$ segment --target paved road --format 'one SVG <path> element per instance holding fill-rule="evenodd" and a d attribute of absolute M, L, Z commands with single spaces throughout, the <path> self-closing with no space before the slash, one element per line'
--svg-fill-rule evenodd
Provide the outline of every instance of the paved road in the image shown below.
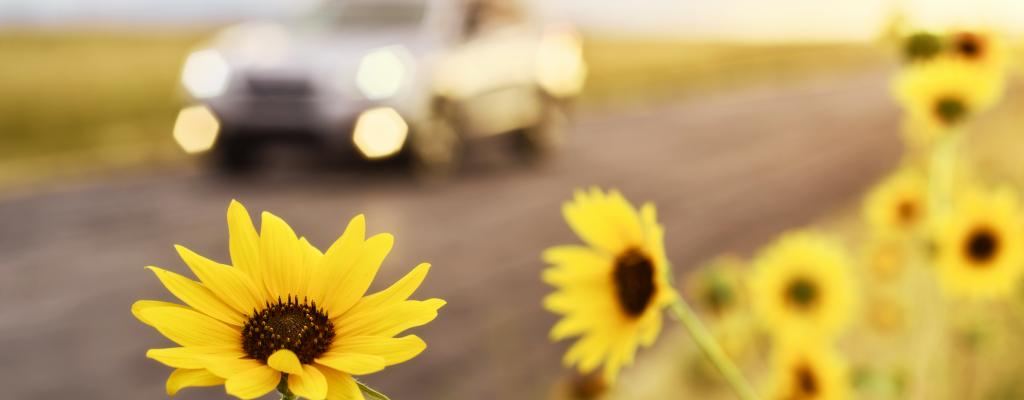
<path fill-rule="evenodd" d="M 389 283 L 422 260 L 435 265 L 419 295 L 443 297 L 450 302 L 436 322 L 417 331 L 430 345 L 422 357 L 366 379 L 397 399 L 542 399 L 560 370 L 559 359 L 566 345 L 547 343 L 546 332 L 555 319 L 540 308 L 541 297 L 550 290 L 539 281 L 539 253 L 545 246 L 576 241 L 560 218 L 559 207 L 575 187 L 594 184 L 621 188 L 631 199 L 655 201 L 666 226 L 669 255 L 680 270 L 723 250 L 748 251 L 783 228 L 801 225 L 853 198 L 897 160 L 897 112 L 888 100 L 883 69 L 852 76 L 737 92 L 615 112 L 593 112 L 580 116 L 565 155 L 539 168 L 522 168 L 503 163 L 478 163 L 477 170 L 444 186 L 423 188 L 396 173 L 287 175 L 237 181 L 213 178 L 195 170 L 157 172 L 100 179 L 0 200 L 0 387 L 6 397 L 21 399 L 161 399 L 167 369 L 143 357 L 146 348 L 166 345 L 159 335 L 131 318 L 128 307 L 136 299 L 166 297 L 155 278 L 141 267 L 152 264 L 184 272 L 171 246 L 178 242 L 202 253 L 226 261 L 227 241 L 224 213 L 230 198 L 240 198 L 252 210 L 271 209 L 320 246 L 330 243 L 353 213 L 366 212 L 371 232 L 395 232 L 397 243 L 379 278 Z M 186 391 L 180 398 L 217 398 L 217 390 Z"/>

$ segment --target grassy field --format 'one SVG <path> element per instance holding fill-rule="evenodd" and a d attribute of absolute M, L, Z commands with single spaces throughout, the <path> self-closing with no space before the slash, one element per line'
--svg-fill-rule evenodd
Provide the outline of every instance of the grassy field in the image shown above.
<path fill-rule="evenodd" d="M 168 134 L 181 101 L 177 80 L 179 68 L 187 52 L 203 40 L 204 32 L 122 33 L 74 32 L 0 32 L 0 109 L 0 188 L 37 181 L 42 177 L 139 166 L 156 161 L 173 162 L 183 158 Z M 652 100 L 762 82 L 771 82 L 862 67 L 885 59 L 885 51 L 869 46 L 808 45 L 756 46 L 687 43 L 675 41 L 593 38 L 585 45 L 591 71 L 582 103 L 585 107 L 614 105 L 623 102 Z"/>
<path fill-rule="evenodd" d="M 882 64 L 892 58 L 892 51 L 883 46 L 852 44 L 807 44 L 751 45 L 723 43 L 701 43 L 666 40 L 595 38 L 587 42 L 585 50 L 590 72 L 584 94 L 584 103 L 603 103 L 664 98 L 722 90 L 754 84 L 785 83 L 793 80 L 840 74 Z"/>

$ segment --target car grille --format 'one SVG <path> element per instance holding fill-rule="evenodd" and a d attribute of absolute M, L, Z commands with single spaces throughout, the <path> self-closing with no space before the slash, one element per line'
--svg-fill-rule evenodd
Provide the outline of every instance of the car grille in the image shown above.
<path fill-rule="evenodd" d="M 307 97 L 313 95 L 313 88 L 308 79 L 301 77 L 248 77 L 247 79 L 249 88 L 252 95 L 260 97 Z"/>

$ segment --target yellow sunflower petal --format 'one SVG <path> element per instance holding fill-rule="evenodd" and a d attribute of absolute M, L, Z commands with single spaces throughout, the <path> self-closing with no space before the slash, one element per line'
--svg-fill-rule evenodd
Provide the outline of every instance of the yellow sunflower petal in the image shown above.
<path fill-rule="evenodd" d="M 288 224 L 279 217 L 268 212 L 263 212 L 262 216 L 260 245 L 265 283 L 272 300 L 278 297 L 285 298 L 289 295 L 296 295 L 305 294 L 306 288 L 300 286 L 300 282 L 306 281 L 311 271 L 310 266 L 302 264 L 302 253 L 297 236 Z"/>
<path fill-rule="evenodd" d="M 148 321 L 163 335 L 182 346 L 198 346 L 202 347 L 215 346 L 237 346 L 240 341 L 240 331 L 214 319 L 198 312 L 180 307 L 151 307 L 138 311 L 144 321 Z"/>
<path fill-rule="evenodd" d="M 558 341 L 570 337 L 577 336 L 588 331 L 594 324 L 593 318 L 588 318 L 580 313 L 567 316 L 556 323 L 550 331 L 549 336 L 553 341 Z"/>
<path fill-rule="evenodd" d="M 542 278 L 546 283 L 557 286 L 572 283 L 588 282 L 593 279 L 606 279 L 610 274 L 613 263 L 612 257 L 588 247 L 572 245 L 550 247 L 542 253 L 543 260 L 554 266 L 543 271 Z"/>
<path fill-rule="evenodd" d="M 577 190 L 574 201 L 565 204 L 562 209 L 564 217 L 572 230 L 585 242 L 592 246 L 610 253 L 617 253 L 622 249 L 624 244 L 620 240 L 620 236 L 606 218 L 607 213 L 603 195 L 599 192 L 586 193 Z"/>
<path fill-rule="evenodd" d="M 206 387 L 222 385 L 226 381 L 222 378 L 218 377 L 203 369 L 176 369 L 169 377 L 166 383 L 166 390 L 168 395 L 173 397 L 182 389 L 189 387 Z"/>
<path fill-rule="evenodd" d="M 364 354 L 342 353 L 329 353 L 315 360 L 319 364 L 353 375 L 362 375 L 377 372 L 384 369 L 388 365 L 383 357 Z"/>
<path fill-rule="evenodd" d="M 657 315 L 650 318 L 641 328 L 639 341 L 641 345 L 648 346 L 654 343 L 661 330 L 663 322 L 661 316 Z"/>
<path fill-rule="evenodd" d="M 309 242 L 307 238 L 303 237 L 299 239 L 301 250 L 302 248 L 303 264 L 305 265 L 312 266 L 316 266 L 320 261 L 323 256 L 322 252 Z"/>
<path fill-rule="evenodd" d="M 288 388 L 295 394 L 300 397 L 308 399 L 326 399 L 328 392 L 328 384 L 325 376 L 318 368 L 312 365 L 302 365 L 302 373 L 288 375 Z"/>
<path fill-rule="evenodd" d="M 228 209 L 227 219 L 229 232 L 229 249 L 233 266 L 238 268 L 250 277 L 257 289 L 264 291 L 264 287 L 260 257 L 260 250 L 259 237 L 248 212 L 240 202 L 233 199 Z"/>
<path fill-rule="evenodd" d="M 235 354 L 217 354 L 211 355 L 205 358 L 205 368 L 215 375 L 225 378 L 227 378 L 256 367 L 264 365 L 261 361 L 255 360 L 250 358 L 246 358 L 246 354 L 239 353 Z"/>
<path fill-rule="evenodd" d="M 410 335 L 399 338 L 381 337 L 372 336 L 338 338 L 328 352 L 364 354 L 378 356 L 384 359 L 387 366 L 398 364 L 414 358 L 425 350 L 426 344 L 422 339 L 414 335 Z"/>
<path fill-rule="evenodd" d="M 212 261 L 178 244 L 176 248 L 180 256 L 202 283 L 222 300 L 226 304 L 243 314 L 249 314 L 255 309 L 262 308 L 265 300 L 248 275 L 237 269 Z"/>
<path fill-rule="evenodd" d="M 617 231 L 622 241 L 633 243 L 642 242 L 644 233 L 642 225 L 635 207 L 626 200 L 619 191 L 613 189 L 608 192 L 606 203 L 610 214 L 609 216 L 614 222 Z"/>
<path fill-rule="evenodd" d="M 225 387 L 228 394 L 244 399 L 252 399 L 260 397 L 275 389 L 279 383 L 281 378 L 280 372 L 266 366 L 261 365 L 259 366 L 234 375 L 226 380 Z"/>
<path fill-rule="evenodd" d="M 327 294 L 325 306 L 331 319 L 339 316 L 350 309 L 366 292 L 385 258 L 392 248 L 394 239 L 392 235 L 384 233 L 373 236 L 364 243 L 364 249 L 356 263 L 348 270 Z"/>
<path fill-rule="evenodd" d="M 313 271 L 309 292 L 310 298 L 318 304 L 324 304 L 327 294 L 345 274 L 359 257 L 365 238 L 365 217 L 361 214 L 353 218 L 348 224 L 343 234 L 330 246 Z"/>
<path fill-rule="evenodd" d="M 601 335 L 589 334 L 576 341 L 569 349 L 563 357 L 563 363 L 567 366 L 577 364 L 580 371 L 584 373 L 588 373 L 594 370 L 605 355 L 607 351 L 607 346 Z"/>
<path fill-rule="evenodd" d="M 592 346 L 592 351 L 580 355 L 578 365 L 582 371 L 593 371 L 600 365 L 603 360 L 610 356 L 611 349 L 613 342 L 613 334 L 592 334 L 593 341 L 590 345 Z"/>
<path fill-rule="evenodd" d="M 188 369 L 202 369 L 206 368 L 206 359 L 209 355 L 214 354 L 231 351 L 232 347 L 177 347 L 173 348 L 151 349 L 147 351 L 146 356 L 162 363 L 170 367 Z"/>
<path fill-rule="evenodd" d="M 433 320 L 437 315 L 437 310 L 446 304 L 444 300 L 438 299 L 432 299 L 423 301 L 405 301 L 350 317 L 345 316 L 341 317 L 338 324 L 338 335 L 342 337 L 353 336 L 384 336 L 388 337 L 396 335 L 410 328 L 423 325 Z"/>
<path fill-rule="evenodd" d="M 188 309 L 188 308 L 180 304 L 154 300 L 139 300 L 132 304 L 131 310 L 132 314 L 140 321 L 150 326 L 154 325 L 142 315 L 143 311 L 150 308 L 173 307 Z"/>
<path fill-rule="evenodd" d="M 242 327 L 245 321 L 244 315 L 224 303 L 211 291 L 199 283 L 178 274 L 156 267 L 148 267 L 171 293 L 188 305 L 198 311 L 211 316 L 223 322 Z"/>
<path fill-rule="evenodd" d="M 417 290 L 425 278 L 431 266 L 429 263 L 421 263 L 405 276 L 395 283 L 386 289 L 360 299 L 350 310 L 353 314 L 379 307 L 390 305 L 398 302 L 407 300 L 409 296 Z"/>
<path fill-rule="evenodd" d="M 365 400 L 361 391 L 353 378 L 348 374 L 329 368 L 322 368 L 321 371 L 324 375 L 327 381 L 328 389 L 327 400 Z"/>
<path fill-rule="evenodd" d="M 284 348 L 273 353 L 267 360 L 267 365 L 272 368 L 279 371 L 291 374 L 303 374 L 302 365 L 297 356 L 291 351 Z"/>

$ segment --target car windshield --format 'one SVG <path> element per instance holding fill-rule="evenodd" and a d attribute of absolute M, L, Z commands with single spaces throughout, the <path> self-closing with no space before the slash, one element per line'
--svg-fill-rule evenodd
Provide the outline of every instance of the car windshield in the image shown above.
<path fill-rule="evenodd" d="M 324 27 L 351 29 L 386 29 L 391 28 L 414 27 L 419 25 L 425 13 L 425 4 L 421 1 L 367 1 L 363 1 L 334 3 L 331 7 L 322 8 L 313 14 L 315 24 Z"/>

